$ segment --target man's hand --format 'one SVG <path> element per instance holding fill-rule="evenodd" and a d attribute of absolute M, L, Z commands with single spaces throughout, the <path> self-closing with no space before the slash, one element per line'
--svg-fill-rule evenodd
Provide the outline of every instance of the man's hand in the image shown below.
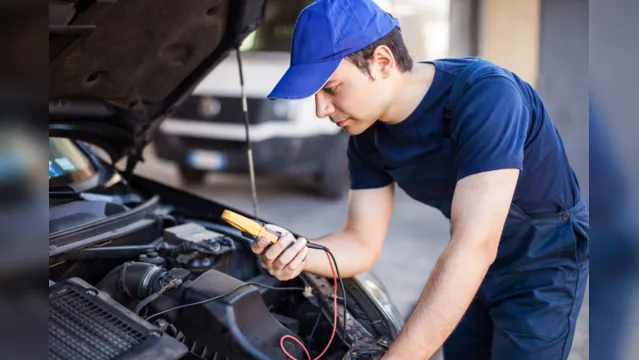
<path fill-rule="evenodd" d="M 295 239 L 293 235 L 288 231 L 282 228 L 271 225 L 267 225 L 268 228 L 278 231 L 283 234 L 277 243 L 271 244 L 267 238 L 261 238 L 250 246 L 252 251 L 259 256 L 261 265 L 273 276 L 282 281 L 294 278 L 300 274 L 304 269 L 306 265 L 308 252 L 307 240 L 303 238 Z"/>

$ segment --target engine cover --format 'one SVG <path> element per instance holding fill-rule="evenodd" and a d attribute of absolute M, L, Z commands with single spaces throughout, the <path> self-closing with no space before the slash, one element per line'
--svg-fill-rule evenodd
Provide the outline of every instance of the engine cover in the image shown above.
<path fill-rule="evenodd" d="M 268 309 L 258 289 L 250 284 L 218 300 L 183 308 L 175 324 L 189 341 L 193 341 L 201 348 L 207 349 L 207 358 L 228 359 L 263 359 L 268 360 L 287 359 L 280 347 L 280 339 L 286 334 L 302 340 L 279 322 Z M 210 270 L 201 275 L 184 290 L 183 304 L 199 302 L 224 294 L 242 285 L 242 281 L 216 270 Z M 300 346 L 288 340 L 284 342 L 286 351 L 298 358 L 302 358 L 304 354 Z M 215 354 L 211 353 L 214 348 Z"/>

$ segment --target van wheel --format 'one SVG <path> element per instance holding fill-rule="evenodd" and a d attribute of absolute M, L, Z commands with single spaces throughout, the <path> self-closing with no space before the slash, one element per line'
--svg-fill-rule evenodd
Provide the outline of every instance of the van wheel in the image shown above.
<path fill-rule="evenodd" d="M 348 136 L 339 136 L 330 142 L 319 177 L 319 181 L 318 188 L 320 196 L 328 199 L 337 200 L 346 195 L 349 185 L 349 177 L 347 155 L 346 153 L 348 140 Z"/>
<path fill-rule="evenodd" d="M 184 184 L 194 184 L 192 185 L 200 184 L 203 182 L 207 172 L 201 170 L 190 168 L 183 164 L 179 164 L 179 172 L 181 179 Z"/>

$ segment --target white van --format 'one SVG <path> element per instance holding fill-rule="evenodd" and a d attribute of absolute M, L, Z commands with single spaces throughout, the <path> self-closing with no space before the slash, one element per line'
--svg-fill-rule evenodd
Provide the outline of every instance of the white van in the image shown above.
<path fill-rule="evenodd" d="M 346 156 L 347 134 L 327 119 L 316 118 L 314 99 L 270 101 L 266 97 L 289 66 L 289 45 L 295 21 L 302 8 L 313 1 L 307 0 L 272 0 L 268 3 L 266 21 L 243 42 L 241 49 L 242 68 L 249 115 L 250 137 L 256 174 L 282 174 L 294 176 L 311 176 L 316 182 L 319 193 L 327 198 L 339 198 L 345 194 L 348 187 L 348 173 Z M 157 156 L 177 163 L 184 182 L 201 182 L 207 172 L 247 173 L 249 164 L 247 153 L 246 133 L 237 54 L 233 52 L 198 85 L 190 97 L 186 99 L 160 127 L 154 142 Z"/>

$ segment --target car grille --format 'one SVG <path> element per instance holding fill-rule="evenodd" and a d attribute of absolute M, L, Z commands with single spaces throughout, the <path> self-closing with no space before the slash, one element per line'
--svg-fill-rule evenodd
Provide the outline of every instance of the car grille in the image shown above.
<path fill-rule="evenodd" d="M 236 97 L 192 95 L 185 100 L 181 105 L 177 107 L 171 116 L 172 118 L 210 122 L 234 124 L 244 124 L 244 116 L 241 98 Z M 256 124 L 268 121 L 286 121 L 286 119 L 279 117 L 274 114 L 272 109 L 275 104 L 267 99 L 255 98 L 247 98 L 247 105 L 250 124 Z"/>
<path fill-rule="evenodd" d="M 102 307 L 88 295 L 82 293 L 76 289 L 69 287 L 63 287 L 50 295 L 49 326 L 49 359 L 63 360 L 74 359 L 109 360 L 116 357 L 131 349 L 135 345 L 141 343 L 145 338 L 144 334 L 118 318 Z"/>

